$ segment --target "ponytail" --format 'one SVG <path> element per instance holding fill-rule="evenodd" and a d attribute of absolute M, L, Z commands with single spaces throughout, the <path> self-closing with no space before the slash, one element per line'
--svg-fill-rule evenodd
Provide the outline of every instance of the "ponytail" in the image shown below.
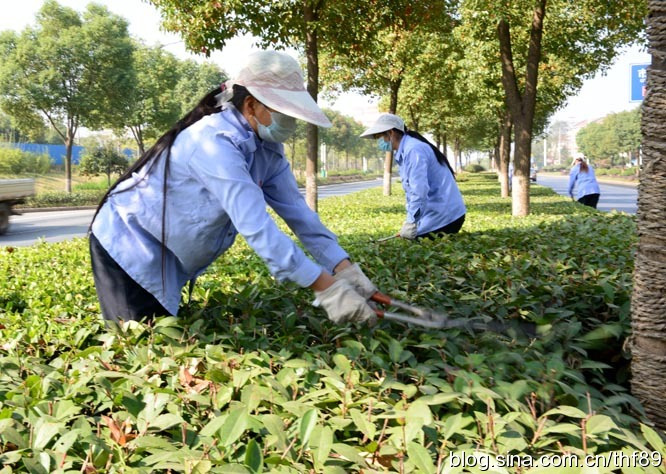
<path fill-rule="evenodd" d="M 118 185 L 129 178 L 136 172 L 148 164 L 147 174 L 153 167 L 162 156 L 166 160 L 165 173 L 165 182 L 169 164 L 171 148 L 175 140 L 179 133 L 202 118 L 215 112 L 215 97 L 220 91 L 220 87 L 208 93 L 190 112 L 189 112 L 170 129 L 165 133 L 124 172 L 106 192 L 102 198 L 93 217 L 93 221 L 108 198 L 114 191 Z M 133 188 L 136 184 L 118 192 L 123 192 Z"/>
<path fill-rule="evenodd" d="M 416 131 L 406 129 L 405 133 L 409 136 L 415 138 L 424 143 L 428 144 L 434 153 L 440 165 L 447 167 L 455 178 L 455 173 L 450 164 L 445 154 L 438 149 L 437 147 Z"/>

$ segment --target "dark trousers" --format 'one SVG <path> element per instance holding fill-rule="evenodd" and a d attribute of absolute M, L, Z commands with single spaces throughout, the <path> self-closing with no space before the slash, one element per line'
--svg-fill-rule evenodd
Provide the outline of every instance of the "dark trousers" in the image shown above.
<path fill-rule="evenodd" d="M 169 315 L 168 311 L 158 302 L 156 298 L 137 283 L 121 268 L 102 246 L 94 235 L 90 234 L 89 238 L 93 275 L 96 289 L 103 317 L 107 320 L 116 322 L 133 320 L 138 321 L 158 316 Z"/>
<path fill-rule="evenodd" d="M 595 194 L 592 194 L 586 195 L 579 199 L 578 198 L 578 202 L 584 205 L 592 207 L 596 209 L 600 196 L 599 192 Z"/>
<path fill-rule="evenodd" d="M 463 225 L 465 220 L 465 214 L 459 218 L 445 226 L 422 235 L 417 236 L 417 239 L 424 238 L 434 239 L 435 238 L 440 237 L 444 234 L 454 234 L 459 232 Z"/>

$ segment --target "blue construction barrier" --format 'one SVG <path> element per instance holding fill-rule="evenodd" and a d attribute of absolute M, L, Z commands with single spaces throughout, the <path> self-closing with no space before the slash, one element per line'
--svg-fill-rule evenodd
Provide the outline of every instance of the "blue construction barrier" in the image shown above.
<path fill-rule="evenodd" d="M 26 152 L 41 154 L 48 154 L 52 161 L 53 165 L 64 165 L 66 153 L 66 145 L 46 144 L 20 143 L 15 143 L 10 146 L 12 146 Z M 72 147 L 72 163 L 77 164 L 79 163 L 84 147 L 76 145 Z"/>

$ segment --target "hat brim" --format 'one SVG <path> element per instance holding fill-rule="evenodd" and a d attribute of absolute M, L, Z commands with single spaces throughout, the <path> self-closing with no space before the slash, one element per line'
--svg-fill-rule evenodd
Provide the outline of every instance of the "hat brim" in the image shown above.
<path fill-rule="evenodd" d="M 327 128 L 333 125 L 306 90 L 298 91 L 269 88 L 265 88 L 248 86 L 247 89 L 254 97 L 269 107 L 281 113 L 307 122 L 318 126 Z"/>
<path fill-rule="evenodd" d="M 385 132 L 394 128 L 394 126 L 387 124 L 375 124 L 363 132 L 360 136 L 362 138 L 372 138 L 373 135 Z"/>

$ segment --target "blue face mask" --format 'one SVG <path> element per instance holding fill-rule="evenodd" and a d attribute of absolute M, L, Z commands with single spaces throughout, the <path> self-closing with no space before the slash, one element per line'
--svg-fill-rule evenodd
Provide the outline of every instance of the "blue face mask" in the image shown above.
<path fill-rule="evenodd" d="M 282 143 L 288 140 L 292 136 L 295 131 L 297 126 L 295 118 L 286 115 L 279 112 L 270 112 L 271 119 L 271 123 L 268 127 L 262 124 L 255 118 L 257 125 L 257 133 L 262 140 L 278 143 Z"/>
<path fill-rule="evenodd" d="M 383 151 L 387 152 L 392 151 L 392 147 L 391 143 L 386 141 L 383 137 L 380 137 L 377 141 L 377 145 L 380 150 Z"/>

